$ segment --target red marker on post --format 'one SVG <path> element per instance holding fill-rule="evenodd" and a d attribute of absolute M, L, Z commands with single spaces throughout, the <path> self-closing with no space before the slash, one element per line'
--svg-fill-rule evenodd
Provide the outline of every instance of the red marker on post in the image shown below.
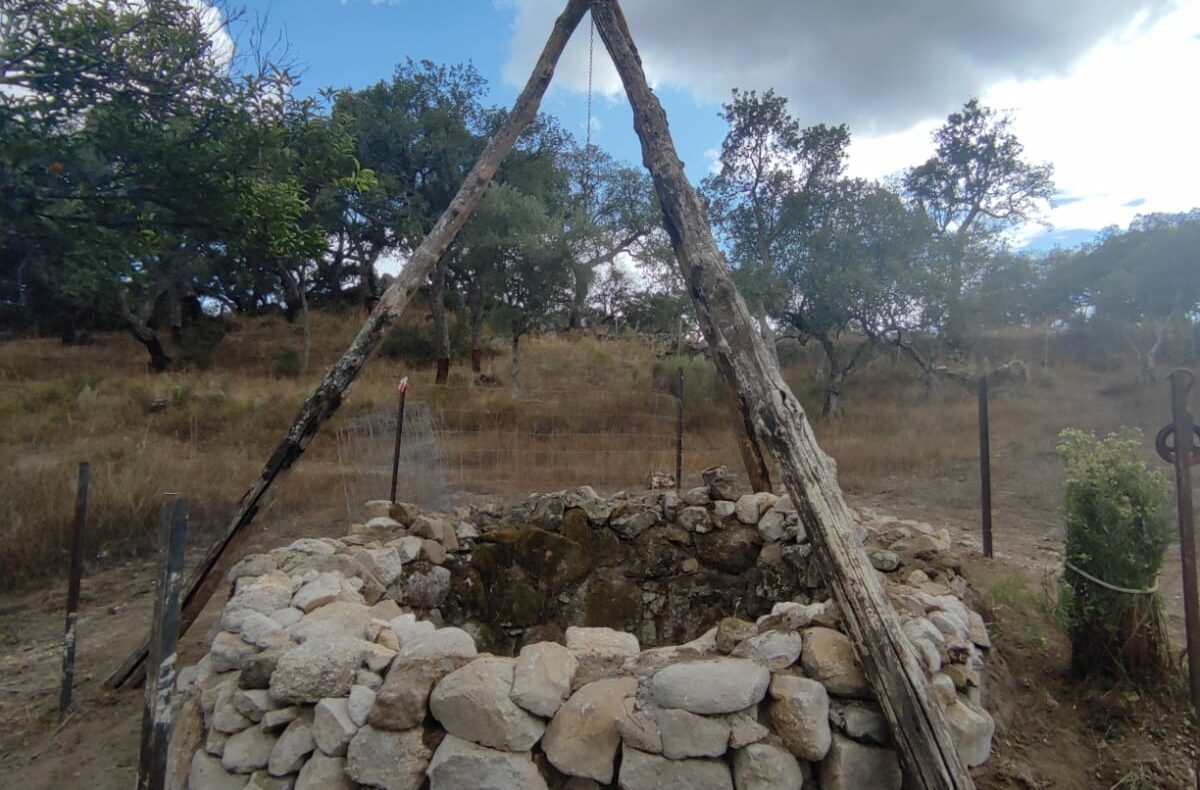
<path fill-rule="evenodd" d="M 398 479 L 398 471 L 403 428 L 405 405 L 405 399 L 408 386 L 408 378 L 404 377 L 400 381 L 397 388 L 398 396 L 398 406 L 396 423 L 396 430 L 390 492 L 389 500 L 395 504 Z"/>

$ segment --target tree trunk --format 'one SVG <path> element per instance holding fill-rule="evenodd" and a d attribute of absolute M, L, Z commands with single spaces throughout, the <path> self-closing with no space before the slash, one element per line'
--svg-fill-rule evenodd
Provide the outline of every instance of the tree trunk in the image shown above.
<path fill-rule="evenodd" d="M 782 472 L 790 496 L 809 535 L 859 659 L 888 720 L 911 786 L 924 790 L 974 787 L 970 775 L 961 763 L 945 714 L 856 535 L 856 524 L 837 483 L 834 463 L 819 447 L 803 409 L 775 368 L 714 240 L 700 198 L 685 177 L 660 104 L 648 86 L 622 14 L 615 0 L 591 0 L 592 17 L 623 82 L 633 110 L 634 124 L 663 209 L 664 222 L 709 345 L 725 380 L 742 394 L 756 434 L 769 447 Z"/>
<path fill-rule="evenodd" d="M 519 386 L 518 382 L 520 365 L 520 351 L 519 344 L 521 335 L 518 333 L 513 333 L 511 340 L 511 363 L 510 386 L 510 397 L 515 400 L 519 394 Z"/>
<path fill-rule="evenodd" d="M 477 276 L 472 282 L 468 300 L 469 304 L 471 343 L 471 368 L 473 373 L 477 374 L 481 373 L 482 347 L 482 341 L 484 318 L 484 298 L 482 284 Z"/>
<path fill-rule="evenodd" d="M 568 328 L 572 330 L 583 330 L 583 315 L 587 302 L 587 298 L 593 279 L 594 272 L 590 267 L 574 263 L 571 267 L 573 278 L 573 289 L 572 300 L 568 320 Z"/>
<path fill-rule="evenodd" d="M 445 293 L 446 271 L 449 261 L 449 251 L 438 262 L 431 278 L 430 298 L 435 344 L 436 370 L 435 384 L 444 385 L 448 379 L 450 359 L 450 338 L 445 306 Z"/>
<path fill-rule="evenodd" d="M 325 421 L 335 413 L 370 356 L 382 340 L 385 330 L 403 311 L 478 204 L 497 169 L 524 128 L 534 118 L 566 42 L 588 7 L 588 0 L 570 0 L 553 29 L 529 79 L 498 131 L 491 139 L 449 205 L 403 269 L 382 296 L 351 345 L 329 371 L 303 405 L 297 417 L 254 482 L 243 495 L 236 512 L 218 542 L 214 544 L 188 580 L 180 623 L 181 636 L 192 625 L 224 578 L 225 566 L 247 542 L 249 525 L 260 510 L 267 505 L 266 496 L 275 480 L 293 467 Z M 144 677 L 148 640 L 144 640 L 106 680 L 105 685 L 113 688 Z"/>
<path fill-rule="evenodd" d="M 765 307 L 760 302 L 756 318 L 761 331 L 763 340 L 769 355 L 776 367 L 780 366 L 779 365 L 778 351 L 775 332 L 769 321 L 766 312 Z"/>
<path fill-rule="evenodd" d="M 170 366 L 171 362 L 156 331 L 149 326 L 149 316 L 157 299 L 157 294 L 146 295 L 136 312 L 130 307 L 126 293 L 122 289 L 118 295 L 118 307 L 132 336 L 145 347 L 150 356 L 150 366 L 155 373 L 164 373 Z"/>

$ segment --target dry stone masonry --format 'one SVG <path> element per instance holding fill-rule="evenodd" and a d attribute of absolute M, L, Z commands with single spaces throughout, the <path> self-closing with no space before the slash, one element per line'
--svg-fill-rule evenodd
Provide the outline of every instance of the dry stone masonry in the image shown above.
<path fill-rule="evenodd" d="M 460 790 L 620 788 L 894 790 L 903 785 L 889 731 L 810 556 L 811 548 L 787 497 L 742 493 L 723 467 L 705 471 L 705 486 L 684 492 L 658 491 L 602 497 L 588 488 L 534 496 L 520 508 L 461 508 L 451 513 L 423 513 L 408 504 L 368 503 L 371 518 L 340 539 L 307 539 L 244 559 L 228 573 L 231 592 L 205 658 L 180 673 L 177 722 L 171 748 L 171 786 L 196 790 L 357 788 Z M 989 757 L 994 724 L 984 705 L 984 659 L 991 644 L 982 618 L 963 601 L 971 596 L 945 530 L 863 511 L 861 536 L 948 715 L 963 761 L 976 767 Z"/>

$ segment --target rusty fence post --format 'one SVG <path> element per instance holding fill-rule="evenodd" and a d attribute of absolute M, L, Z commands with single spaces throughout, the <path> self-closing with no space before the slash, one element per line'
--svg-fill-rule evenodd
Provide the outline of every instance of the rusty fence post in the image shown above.
<path fill-rule="evenodd" d="M 187 526 L 187 500 L 172 496 L 163 506 L 159 548 L 160 561 L 149 651 L 138 772 L 137 790 L 162 790 L 165 783 L 168 744 L 172 721 L 171 700 L 175 678 L 180 618 L 180 597 Z"/>
<path fill-rule="evenodd" d="M 1172 410 L 1172 422 L 1161 429 L 1156 438 L 1156 449 L 1162 459 L 1174 465 L 1177 499 L 1189 680 L 1195 716 L 1200 720 L 1200 601 L 1197 597 L 1197 572 L 1191 475 L 1191 465 L 1200 462 L 1200 450 L 1195 443 L 1197 431 L 1192 414 L 1188 407 L 1188 398 L 1194 379 L 1190 370 L 1180 368 L 1170 374 Z M 1200 788 L 1200 744 L 1197 744 L 1197 787 Z"/>
<path fill-rule="evenodd" d="M 77 637 L 78 609 L 82 571 L 83 535 L 85 526 L 89 473 L 89 463 L 81 462 L 78 468 L 77 484 L 69 575 L 69 579 L 63 647 L 60 694 L 58 711 L 60 719 L 64 716 L 71 702 Z"/>
<path fill-rule="evenodd" d="M 980 465 L 981 505 L 983 555 L 989 558 L 993 556 L 990 452 L 988 401 L 989 396 L 987 375 L 981 375 L 978 384 L 978 406 Z"/>
<path fill-rule="evenodd" d="M 684 414 L 684 375 L 682 367 L 678 369 L 677 384 L 676 413 L 675 477 L 677 490 L 682 490 L 682 466 Z"/>
<path fill-rule="evenodd" d="M 395 439 L 389 500 L 394 504 L 396 501 L 398 480 L 398 472 L 404 420 L 406 394 L 408 383 L 408 377 L 403 377 L 398 385 L 398 401 Z"/>

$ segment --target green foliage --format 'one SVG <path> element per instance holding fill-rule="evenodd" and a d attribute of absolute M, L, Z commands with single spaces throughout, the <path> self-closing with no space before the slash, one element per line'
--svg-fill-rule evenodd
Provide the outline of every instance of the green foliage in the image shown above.
<path fill-rule="evenodd" d="M 1156 586 L 1165 552 L 1174 534 L 1163 512 L 1169 486 L 1164 475 L 1150 469 L 1139 456 L 1143 437 L 1136 428 L 1127 428 L 1102 438 L 1071 428 L 1060 433 L 1058 451 L 1067 469 L 1063 511 L 1067 527 L 1066 561 L 1090 575 L 1112 585 L 1133 590 L 1149 589 Z M 1154 679 L 1166 665 L 1167 642 L 1162 613 L 1162 601 L 1158 594 L 1130 594 L 1107 589 L 1069 569 L 1064 572 L 1060 607 L 1067 620 L 1072 639 L 1074 669 L 1081 673 L 1101 672 L 1119 674 L 1138 679 Z"/>
<path fill-rule="evenodd" d="M 417 325 L 405 323 L 393 326 L 387 333 L 381 345 L 381 354 L 390 359 L 400 361 L 411 367 L 419 367 L 431 364 L 436 360 L 436 349 L 432 336 Z"/>

